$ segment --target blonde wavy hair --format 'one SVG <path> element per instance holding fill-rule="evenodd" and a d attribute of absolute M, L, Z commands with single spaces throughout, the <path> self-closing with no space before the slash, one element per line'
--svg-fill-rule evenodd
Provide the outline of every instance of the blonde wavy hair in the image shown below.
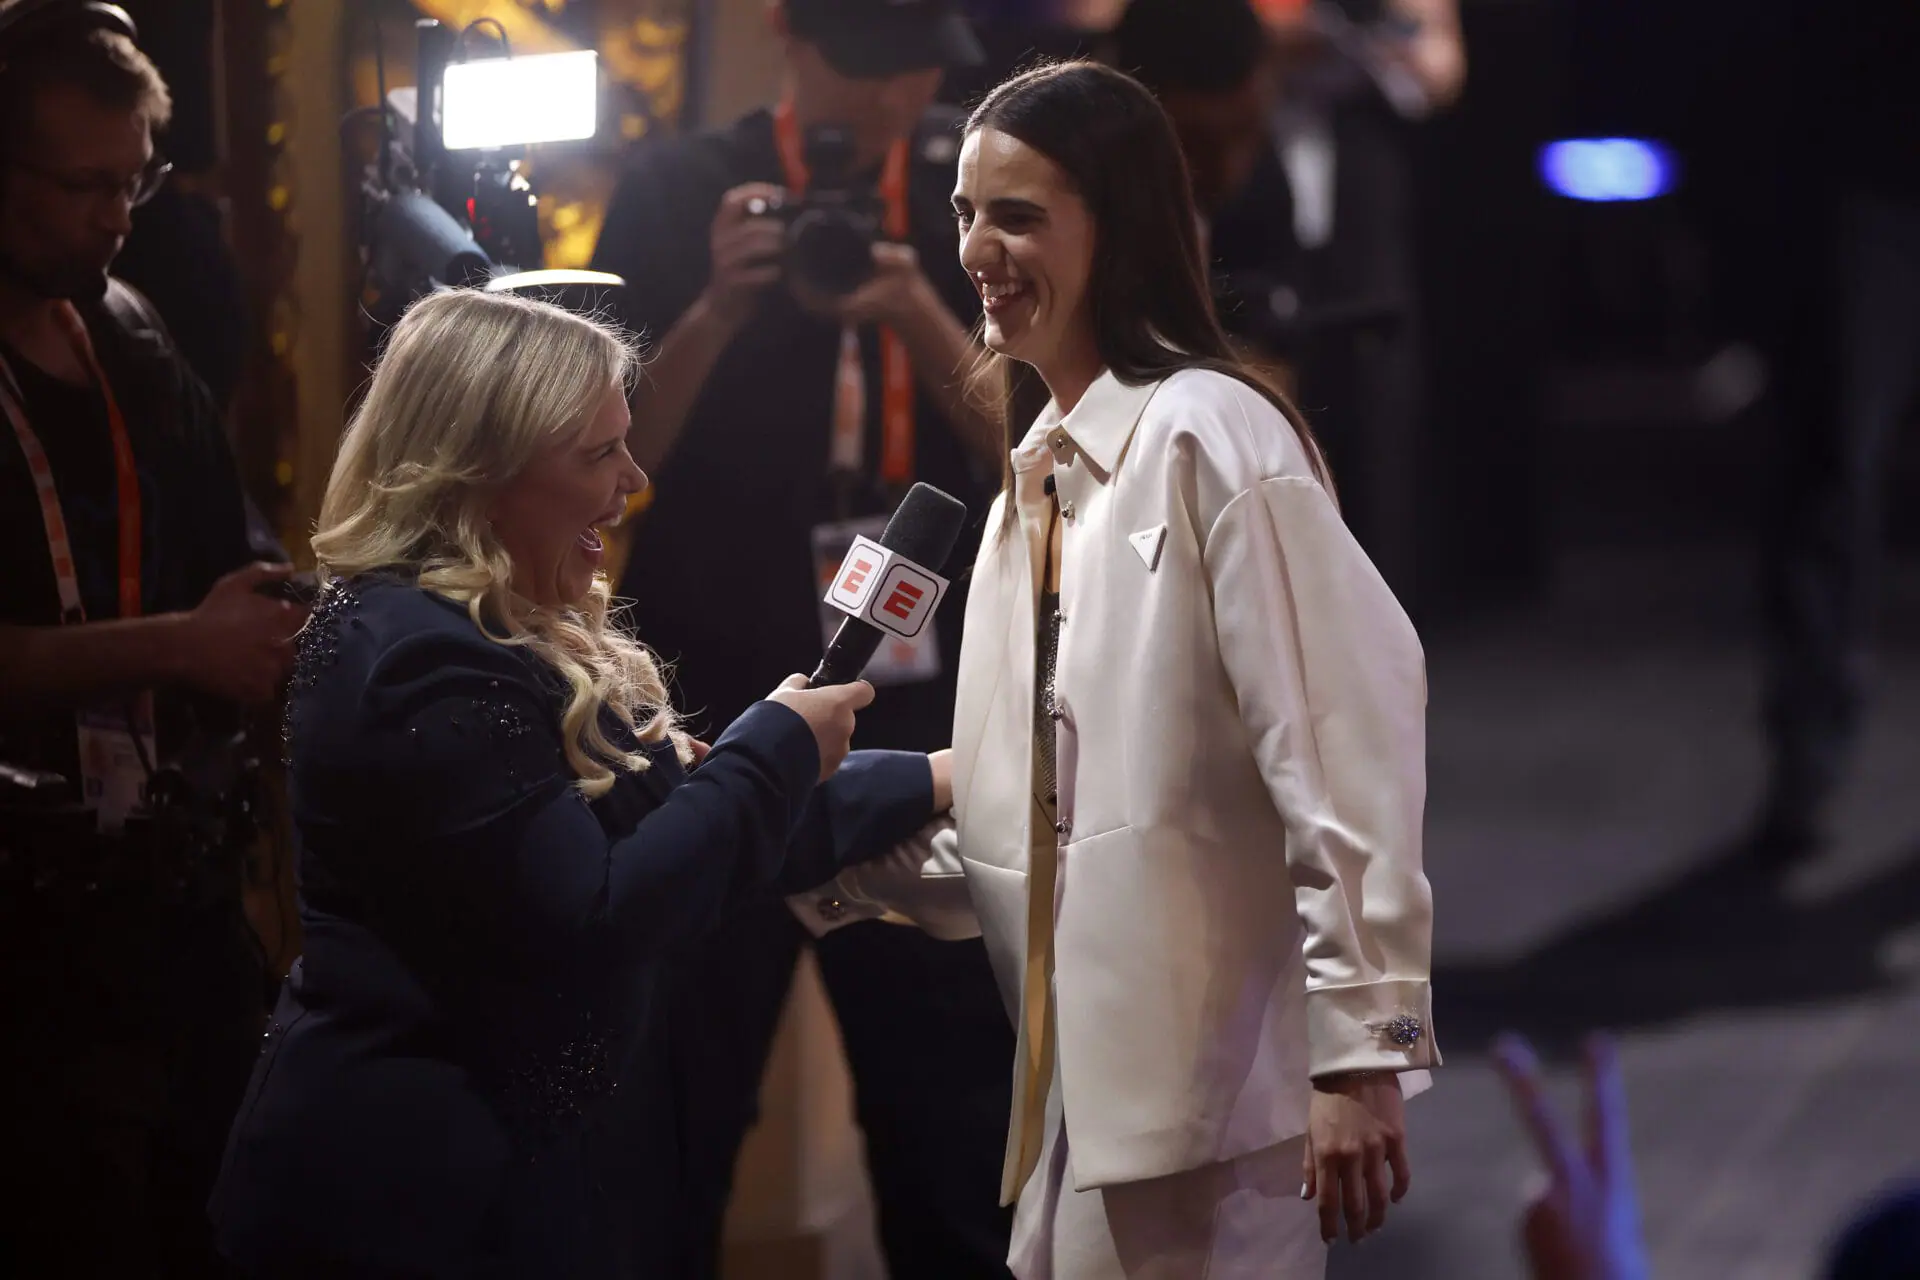
<path fill-rule="evenodd" d="M 336 457 L 312 542 L 322 581 L 386 569 L 404 569 L 429 591 L 465 606 L 477 629 L 499 644 L 528 648 L 564 679 L 570 691 L 561 726 L 566 756 L 586 797 L 603 795 L 619 773 L 645 771 L 646 756 L 619 750 L 602 731 L 600 711 L 608 708 L 647 745 L 672 740 L 684 762 L 691 755 L 670 703 L 663 674 L 651 653 L 610 619 L 611 590 L 599 576 L 585 600 L 560 608 L 539 607 L 510 589 L 512 562 L 488 521 L 489 499 L 517 476 L 555 435 L 583 430 L 611 385 L 630 385 L 639 363 L 632 339 L 612 327 L 553 306 L 505 294 L 450 289 L 416 302 L 395 327 Z"/>

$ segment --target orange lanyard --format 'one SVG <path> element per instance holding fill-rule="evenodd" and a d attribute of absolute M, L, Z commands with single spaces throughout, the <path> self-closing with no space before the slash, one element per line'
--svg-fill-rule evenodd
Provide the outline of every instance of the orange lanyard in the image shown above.
<path fill-rule="evenodd" d="M 914 478 L 915 419 L 911 367 L 905 345 L 893 330 L 883 327 L 880 334 L 882 370 L 882 437 L 881 478 L 890 485 L 905 485 Z M 865 379 L 856 335 L 849 329 L 843 335 L 836 381 L 833 459 L 835 466 L 856 469 L 863 465 L 863 441 L 865 426 Z M 903 139 L 889 148 L 878 187 L 885 206 L 885 231 L 892 239 L 905 241 L 909 233 L 907 185 L 908 145 Z M 787 187 L 797 195 L 804 195 L 809 179 L 799 127 L 790 98 L 779 103 L 774 116 L 776 138 Z"/>
<path fill-rule="evenodd" d="M 119 617 L 134 618 L 141 614 L 141 501 L 139 479 L 126 422 L 78 312 L 68 303 L 61 303 L 57 315 L 67 337 L 104 398 L 114 453 L 118 496 L 119 570 Z M 24 400 L 10 366 L 0 356 L 0 404 L 11 423 L 36 488 L 61 606 L 63 623 L 85 622 L 86 616 L 77 581 L 71 544 L 49 461 L 38 438 L 26 418 Z"/>

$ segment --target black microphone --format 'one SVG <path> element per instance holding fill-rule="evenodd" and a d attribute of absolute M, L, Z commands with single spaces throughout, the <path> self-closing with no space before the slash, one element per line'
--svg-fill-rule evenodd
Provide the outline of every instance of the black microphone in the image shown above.
<path fill-rule="evenodd" d="M 918 566 L 936 572 L 945 566 L 966 523 L 968 509 L 958 499 L 927 483 L 915 483 L 890 519 L 879 541 L 881 546 Z M 849 616 L 838 628 L 808 686 L 814 688 L 856 681 L 888 633 L 857 617 Z"/>

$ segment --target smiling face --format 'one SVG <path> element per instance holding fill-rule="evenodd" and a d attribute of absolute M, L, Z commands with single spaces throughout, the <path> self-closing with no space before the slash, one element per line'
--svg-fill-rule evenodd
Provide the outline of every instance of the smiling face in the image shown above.
<path fill-rule="evenodd" d="M 512 561 L 512 589 L 539 606 L 555 608 L 576 604 L 588 597 L 605 552 L 599 529 L 617 525 L 631 496 L 645 487 L 648 479 L 633 460 L 625 444 L 631 420 L 623 386 L 610 386 L 586 422 L 557 430 L 526 467 L 498 492 L 488 512 L 495 532 Z"/>
<path fill-rule="evenodd" d="M 1062 169 L 1040 151 L 1002 131 L 982 127 L 967 136 L 961 153 L 953 202 L 961 233 L 960 258 L 984 301 L 984 341 L 990 349 L 1035 367 L 1059 395 L 1062 381 L 1093 378 L 1099 367 L 1089 288 L 1097 234 L 1091 212 Z"/>

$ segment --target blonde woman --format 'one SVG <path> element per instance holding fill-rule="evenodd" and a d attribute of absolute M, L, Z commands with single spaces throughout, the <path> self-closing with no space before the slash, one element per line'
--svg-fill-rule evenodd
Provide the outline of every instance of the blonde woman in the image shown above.
<path fill-rule="evenodd" d="M 910 753 L 847 753 L 856 710 L 873 697 L 865 684 L 809 692 L 797 676 L 736 720 L 707 753 L 678 730 L 661 672 L 647 651 L 610 619 L 600 537 L 646 480 L 627 452 L 627 388 L 635 356 L 617 333 L 552 307 L 499 295 L 453 291 L 420 301 L 399 324 L 338 454 L 313 544 L 327 588 L 301 641 L 286 727 L 306 947 L 283 990 L 211 1204 L 221 1250 L 247 1276 L 593 1276 L 617 1273 L 595 1134 L 626 1046 L 640 1029 L 658 960 L 750 894 L 806 889 L 911 834 L 948 803 L 943 760 Z"/>

